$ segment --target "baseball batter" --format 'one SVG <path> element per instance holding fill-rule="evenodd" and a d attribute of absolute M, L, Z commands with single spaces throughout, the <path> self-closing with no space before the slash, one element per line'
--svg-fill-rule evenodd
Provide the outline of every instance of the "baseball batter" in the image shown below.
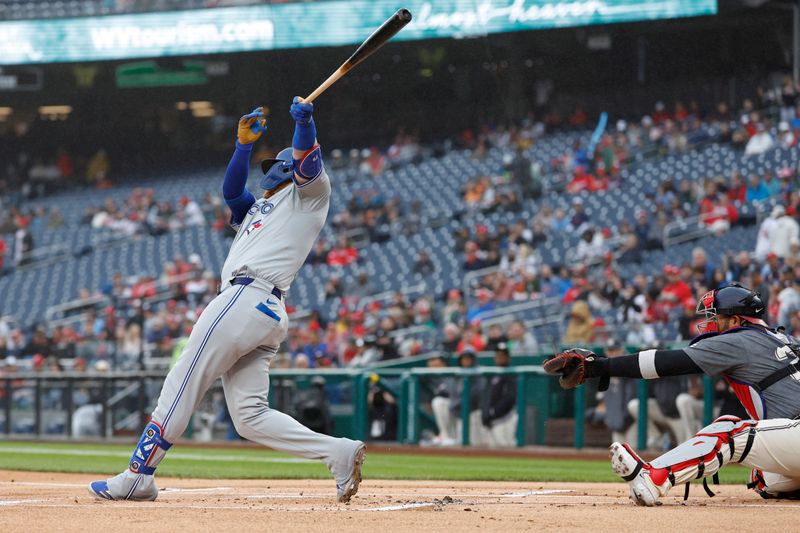
<path fill-rule="evenodd" d="M 611 376 L 651 379 L 667 376 L 704 373 L 724 376 L 752 419 L 744 420 L 728 415 L 719 417 L 692 438 L 649 463 L 642 460 L 627 443 L 614 442 L 610 449 L 613 470 L 629 483 L 631 499 L 639 505 L 654 506 L 675 485 L 686 484 L 686 498 L 690 480 L 713 477 L 715 482 L 719 468 L 727 464 L 741 464 L 752 468 L 749 486 L 765 498 L 800 499 L 800 454 L 796 451 L 800 438 L 800 346 L 780 329 L 771 329 L 762 319 L 764 304 L 758 294 L 738 284 L 707 293 L 698 301 L 697 312 L 705 316 L 705 333 L 693 339 L 687 348 L 675 350 L 646 350 L 632 355 L 608 359 L 580 349 L 568 350 L 545 362 L 545 370 L 552 374 L 561 374 L 560 382 L 563 388 L 574 388 L 588 378 L 600 378 L 600 388 L 607 387 Z M 713 496 L 704 479 L 704 489 Z"/>
<path fill-rule="evenodd" d="M 240 119 L 235 150 L 227 169 L 223 185 L 223 196 L 231 211 L 231 223 L 237 233 L 222 270 L 221 291 L 202 313 L 194 327 L 182 355 L 167 376 L 155 409 L 135 449 L 127 469 L 109 480 L 91 482 L 88 490 L 100 499 L 154 501 L 158 494 L 153 473 L 175 440 L 184 432 L 193 411 L 209 387 L 221 376 L 227 404 L 237 431 L 241 436 L 269 447 L 306 458 L 323 460 L 336 481 L 338 502 L 347 502 L 357 492 L 366 448 L 362 442 L 315 433 L 287 415 L 268 406 L 269 364 L 287 334 L 288 326 L 285 298 L 290 286 L 324 224 L 329 207 L 331 188 L 316 139 L 316 127 L 312 116 L 313 106 L 295 98 L 290 108 L 295 125 L 292 147 L 282 150 L 275 159 L 262 161 L 261 167 L 265 174 L 261 181 L 264 196 L 257 200 L 246 188 L 253 144 L 267 128 L 263 108 L 258 108 Z"/>

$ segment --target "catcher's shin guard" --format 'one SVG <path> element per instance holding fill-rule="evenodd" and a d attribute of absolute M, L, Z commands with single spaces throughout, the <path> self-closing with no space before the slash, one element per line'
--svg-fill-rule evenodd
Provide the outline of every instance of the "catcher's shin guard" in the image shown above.
<path fill-rule="evenodd" d="M 172 445 L 161 437 L 162 431 L 161 427 L 156 423 L 152 421 L 146 425 L 129 463 L 130 470 L 135 473 L 151 475 L 155 472 L 156 467 L 164 457 L 165 453 Z"/>
<path fill-rule="evenodd" d="M 629 445 L 616 442 L 609 447 L 612 468 L 622 479 L 628 482 L 630 499 L 638 505 L 649 506 L 661 505 L 657 500 L 666 494 L 672 486 L 668 477 L 668 473 L 664 468 L 655 469 L 637 455 Z"/>
<path fill-rule="evenodd" d="M 671 486 L 687 483 L 687 489 L 684 498 L 688 497 L 688 484 L 691 480 L 712 477 L 717 483 L 717 473 L 723 465 L 732 462 L 741 463 L 750 451 L 755 435 L 755 421 L 745 420 L 732 416 L 723 416 L 718 418 L 710 425 L 702 429 L 692 438 L 654 460 L 650 463 L 651 469 L 665 470 Z M 704 479 L 704 488 L 710 496 L 714 496 Z"/>

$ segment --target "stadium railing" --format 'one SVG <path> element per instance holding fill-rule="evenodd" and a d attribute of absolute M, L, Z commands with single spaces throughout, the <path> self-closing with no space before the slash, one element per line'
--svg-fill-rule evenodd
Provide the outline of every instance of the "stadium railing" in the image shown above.
<path fill-rule="evenodd" d="M 404 444 L 419 445 L 424 427 L 436 427 L 432 416 L 422 405 L 422 387 L 429 380 L 455 377 L 463 380 L 460 445 L 470 445 L 470 399 L 476 380 L 487 376 L 509 374 L 517 377 L 515 410 L 517 414 L 516 446 L 546 445 L 546 434 L 554 412 L 572 409 L 574 429 L 572 446 L 579 449 L 584 447 L 586 434 L 587 386 L 578 387 L 572 393 L 563 391 L 556 385 L 556 378 L 545 374 L 540 365 L 523 364 L 505 368 L 486 366 L 473 369 L 449 368 L 392 367 L 388 365 L 363 369 L 332 369 L 326 370 L 276 369 L 271 372 L 270 404 L 293 415 L 291 401 L 299 390 L 307 389 L 321 377 L 328 393 L 336 396 L 330 406 L 334 433 L 364 440 L 368 438 L 370 421 L 368 399 L 371 388 L 387 391 L 395 398 L 398 410 L 397 441 Z M 145 424 L 164 375 L 162 370 L 92 374 L 72 372 L 55 375 L 26 372 L 4 377 L 0 382 L 1 428 L 6 435 L 25 435 L 76 438 L 94 437 L 109 438 L 120 435 L 132 435 Z M 86 402 L 97 406 L 100 414 L 96 433 L 89 435 L 73 431 L 73 417 L 76 407 L 76 392 L 88 396 Z M 639 411 L 637 434 L 639 448 L 646 448 L 648 381 L 641 380 L 638 387 Z M 711 423 L 714 392 L 713 380 L 706 376 L 704 380 L 704 424 Z M 212 388 L 211 395 L 221 389 L 218 383 Z M 420 357 L 413 364 L 422 363 L 428 357 Z"/>

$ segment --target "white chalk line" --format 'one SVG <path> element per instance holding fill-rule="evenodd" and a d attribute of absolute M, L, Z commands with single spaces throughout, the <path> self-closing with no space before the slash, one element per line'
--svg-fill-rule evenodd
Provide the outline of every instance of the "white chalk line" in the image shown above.
<path fill-rule="evenodd" d="M 5 506 L 11 507 L 14 506 L 24 506 L 24 504 L 27 504 L 39 502 L 44 502 L 48 500 L 0 500 L 0 507 Z"/>
<path fill-rule="evenodd" d="M 84 484 L 70 483 L 58 483 L 36 482 L 28 482 L 6 481 L 0 481 L 0 484 L 6 485 L 19 486 L 38 486 L 42 487 L 65 488 L 82 488 L 88 485 L 88 482 Z"/>
<path fill-rule="evenodd" d="M 497 497 L 509 498 L 545 495 L 558 494 L 571 493 L 575 490 L 561 489 L 549 489 L 547 490 L 534 490 L 522 492 L 512 493 L 505 493 L 497 495 Z"/>
<path fill-rule="evenodd" d="M 23 486 L 61 488 L 85 488 L 88 484 L 88 482 L 83 484 L 69 483 L 56 483 L 34 482 L 22 482 L 0 481 L 0 485 Z M 208 492 L 215 493 L 222 493 L 222 491 L 229 491 L 234 489 L 231 487 L 219 487 L 197 488 L 186 488 L 171 487 L 160 489 L 160 493 L 186 492 L 195 493 L 204 493 Z"/>
<path fill-rule="evenodd" d="M 444 497 L 441 495 L 449 496 L 453 498 L 522 498 L 530 496 L 542 496 L 569 493 L 575 492 L 573 490 L 557 489 L 550 490 L 537 490 L 515 493 L 463 493 L 451 492 L 446 490 L 405 492 L 389 491 L 385 493 L 373 492 L 364 493 L 363 491 L 358 494 L 363 497 L 384 497 L 388 496 L 393 497 Z M 244 498 L 248 499 L 300 499 L 322 497 L 326 495 L 322 493 L 313 493 L 309 494 L 305 490 L 303 495 L 296 493 L 278 493 L 249 495 Z"/>
<path fill-rule="evenodd" d="M 408 503 L 395 505 L 369 508 L 358 508 L 353 510 L 360 511 L 375 511 L 380 512 L 391 511 L 395 511 L 418 508 L 431 507 L 442 504 L 435 502 L 416 502 L 412 503 Z"/>
<path fill-rule="evenodd" d="M 244 462 L 302 464 L 314 464 L 318 461 L 301 458 L 267 457 L 228 455 L 218 455 L 206 456 L 182 452 L 174 452 L 167 454 L 170 459 L 203 461 L 208 462 Z M 89 456 L 96 456 L 130 458 L 130 452 L 78 450 L 51 448 L 0 447 L 0 455 L 6 453 L 44 455 Z"/>
<path fill-rule="evenodd" d="M 105 505 L 107 509 L 127 509 L 131 508 L 164 510 L 183 509 L 258 511 L 303 512 L 318 510 L 341 512 L 377 512 L 398 511 L 445 505 L 468 506 L 490 505 L 494 502 L 464 502 L 460 501 L 451 503 L 433 502 L 411 502 L 402 504 L 373 507 L 363 507 L 313 506 L 293 507 L 236 505 L 180 504 L 170 503 L 169 507 L 161 506 L 155 502 L 104 502 L 98 501 L 77 504 L 51 503 L 58 500 L 52 499 L 47 500 L 35 499 L 33 500 L 0 500 L 0 507 L 35 508 L 94 508 L 98 505 Z M 750 504 L 708 503 L 702 507 L 766 508 L 775 508 L 800 510 L 800 505 L 786 504 L 764 504 L 758 503 Z M 587 503 L 577 502 L 560 501 L 558 505 L 585 506 Z M 685 505 L 675 504 L 666 507 L 686 507 Z M 624 504 L 628 502 L 617 502 Z"/>
<path fill-rule="evenodd" d="M 223 492 L 233 490 L 233 487 L 211 487 L 209 488 L 164 488 L 159 490 L 159 496 L 163 493 L 173 493 L 177 492 L 182 493 L 209 493 L 220 494 Z"/>

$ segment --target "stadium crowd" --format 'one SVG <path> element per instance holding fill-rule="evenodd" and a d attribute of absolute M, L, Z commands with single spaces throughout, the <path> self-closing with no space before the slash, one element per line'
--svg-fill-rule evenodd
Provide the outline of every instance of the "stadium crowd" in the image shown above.
<path fill-rule="evenodd" d="M 476 352 L 503 352 L 508 358 L 539 353 L 541 347 L 534 331 L 518 320 L 484 326 L 482 319 L 503 303 L 555 298 L 566 308 L 563 344 L 603 345 L 612 353 L 621 345 L 651 348 L 661 342 L 654 325 L 677 325 L 676 341 L 696 335 L 694 309 L 698 295 L 735 280 L 760 291 L 768 305 L 769 322 L 784 325 L 789 333 L 800 334 L 800 202 L 796 169 L 787 168 L 750 175 L 711 176 L 700 182 L 665 180 L 649 195 L 653 205 L 636 211 L 635 222 L 612 227 L 589 217 L 577 195 L 568 210 L 542 207 L 531 220 L 520 218 L 491 232 L 484 224 L 465 225 L 453 236 L 467 272 L 497 265 L 497 271 L 479 278 L 468 294 L 455 287 L 440 295 L 395 293 L 389 300 L 369 300 L 378 289 L 363 269 L 350 287 L 334 276 L 326 287 L 326 298 L 344 298 L 335 317 L 312 311 L 305 317 L 298 313 L 285 347 L 273 363 L 276 368 L 362 367 L 378 362 L 438 351 L 443 355 L 430 364 L 464 364 Z M 800 105 L 795 94 L 764 92 L 757 101 L 746 99 L 734 114 L 722 102 L 710 113 L 676 102 L 670 111 L 661 102 L 638 123 L 618 121 L 612 130 L 599 136 L 594 149 L 580 144 L 553 161 L 530 161 L 524 151 L 550 130 L 586 127 L 586 118 L 576 111 L 565 123 L 551 113 L 540 123 L 529 117 L 518 125 L 485 127 L 461 133 L 453 145 L 471 149 L 475 159 L 483 158 L 491 147 L 509 153 L 496 174 L 471 180 L 463 190 L 463 213 L 520 212 L 523 201 L 554 191 L 590 193 L 620 187 L 620 169 L 634 161 L 689 150 L 707 141 L 729 143 L 750 156 L 778 147 L 795 147 L 800 129 Z M 83 290 L 74 315 L 62 325 L 39 324 L 29 332 L 9 319 L 0 321 L 0 357 L 6 361 L 0 372 L 7 377 L 19 369 L 52 370 L 65 366 L 74 371 L 140 368 L 145 361 L 168 360 L 178 354 L 195 319 L 217 291 L 216 273 L 204 270 L 201 257 L 176 258 L 157 276 L 115 276 L 98 287 Z M 758 227 L 757 248 L 722 257 L 708 257 L 702 248 L 694 249 L 690 263 L 665 265 L 662 272 L 625 279 L 619 272 L 620 265 L 639 262 L 646 251 L 660 248 L 665 222 L 695 215 L 714 233 L 722 235 L 733 226 L 755 223 L 738 215 L 742 204 L 778 199 L 778 204 Z M 158 199 L 152 189 L 137 188 L 122 202 L 87 207 L 81 223 L 129 236 L 141 233 L 156 236 L 188 226 L 208 224 L 227 232 L 227 211 L 216 196 L 181 197 L 175 204 Z M 359 269 L 362 261 L 352 239 L 381 243 L 399 234 L 414 234 L 420 227 L 420 203 L 405 206 L 370 189 L 358 192 L 329 222 L 338 231 L 335 245 L 320 239 L 306 262 Z M 331 154 L 331 167 L 355 169 L 360 175 L 377 176 L 386 168 L 416 160 L 424 150 L 413 136 L 401 134 L 384 154 L 376 149 Z M 14 234 L 16 252 L 31 250 L 30 225 L 64 226 L 65 222 L 56 209 L 10 207 L 0 219 L 3 234 Z M 452 384 L 442 383 L 430 404 L 439 424 L 438 443 L 450 443 L 458 433 L 452 414 L 458 411 Z M 536 249 L 541 243 L 567 235 L 580 237 L 570 264 L 546 264 Z M 613 398 L 613 388 L 596 406 L 597 421 L 612 412 L 630 423 L 636 405 Z M 681 406 L 652 406 L 668 420 L 697 405 L 684 397 Z M 662 394 L 665 399 L 696 394 L 697 386 L 684 380 Z M 29 195 L 48 194 L 31 175 L 33 163 L 19 189 Z M 438 268 L 427 254 L 420 254 L 413 270 L 423 273 Z M 508 436 L 474 435 L 474 442 L 508 442 Z M 780 115 L 778 124 L 759 110 L 776 104 Z M 491 406 L 475 404 L 478 430 Z M 96 184 L 105 187 L 102 168 L 109 169 L 100 153 Z M 676 437 L 690 430 L 666 423 Z M 498 390 L 514 389 L 509 383 L 494 383 Z M 0 258 L 9 247 L 0 238 Z M 392 399 L 381 395 L 377 403 L 390 404 Z M 67 164 L 56 165 L 63 177 Z"/>

